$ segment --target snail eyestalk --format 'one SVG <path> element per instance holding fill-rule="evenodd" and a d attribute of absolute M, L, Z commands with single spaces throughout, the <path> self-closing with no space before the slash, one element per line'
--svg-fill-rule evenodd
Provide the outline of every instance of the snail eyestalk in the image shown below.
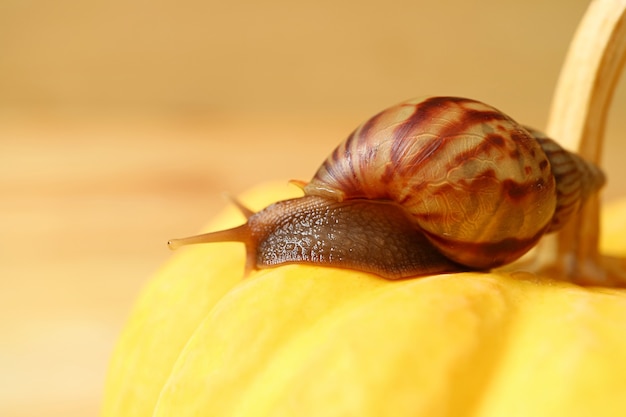
<path fill-rule="evenodd" d="M 234 242 L 240 242 L 245 244 L 246 252 L 246 261 L 244 273 L 245 278 L 256 268 L 256 252 L 252 249 L 254 246 L 254 241 L 253 233 L 247 222 L 246 224 L 229 229 L 201 234 L 182 238 L 171 239 L 167 242 L 168 246 L 171 250 L 176 250 L 182 246 L 207 243 Z"/>
<path fill-rule="evenodd" d="M 224 242 L 241 242 L 246 243 L 250 241 L 250 233 L 247 224 L 246 224 L 230 229 L 181 238 L 171 239 L 167 242 L 168 246 L 171 250 L 175 250 L 183 246 L 194 244 Z"/>
<path fill-rule="evenodd" d="M 233 196 L 225 192 L 224 197 L 227 199 L 237 208 L 246 219 L 248 219 L 254 215 L 255 213 L 254 211 L 250 209 Z"/>

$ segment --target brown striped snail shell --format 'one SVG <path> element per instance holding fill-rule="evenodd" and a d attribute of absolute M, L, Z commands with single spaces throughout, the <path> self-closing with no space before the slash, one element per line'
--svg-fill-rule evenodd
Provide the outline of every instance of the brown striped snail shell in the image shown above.
<path fill-rule="evenodd" d="M 451 97 L 435 97 L 424 100 L 410 100 L 385 110 L 366 121 L 335 149 L 308 184 L 302 184 L 305 196 L 275 203 L 255 214 L 242 207 L 248 223 L 233 229 L 169 241 L 171 247 L 192 243 L 224 241 L 240 241 L 245 243 L 247 252 L 247 270 L 289 263 L 308 263 L 367 271 L 392 279 L 435 273 L 498 267 L 514 261 L 531 249 L 544 234 L 558 230 L 579 208 L 586 198 L 604 184 L 604 175 L 596 166 L 567 151 L 541 133 L 522 126 L 495 108 L 474 100 Z"/>

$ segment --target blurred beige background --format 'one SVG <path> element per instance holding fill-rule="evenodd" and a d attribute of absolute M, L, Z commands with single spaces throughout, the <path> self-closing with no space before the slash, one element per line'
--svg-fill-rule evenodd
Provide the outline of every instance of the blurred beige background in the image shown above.
<path fill-rule="evenodd" d="M 194 233 L 226 203 L 221 192 L 237 193 L 264 180 L 308 179 L 327 153 L 358 124 L 380 109 L 412 96 L 448 94 L 468 96 L 493 104 L 524 123 L 544 128 L 553 90 L 569 41 L 589 1 L 585 0 L 526 1 L 476 0 L 417 1 L 319 0 L 313 2 L 273 1 L 155 1 L 3 0 L 0 4 L 0 309 L 0 416 L 84 416 L 97 414 L 109 355 L 137 294 L 156 269 L 171 256 L 165 245 L 167 238 Z M 609 127 L 605 165 L 611 179 L 626 176 L 624 135 L 626 128 L 626 90 L 621 86 L 616 96 Z M 626 195 L 624 180 L 610 183 L 604 199 Z"/>

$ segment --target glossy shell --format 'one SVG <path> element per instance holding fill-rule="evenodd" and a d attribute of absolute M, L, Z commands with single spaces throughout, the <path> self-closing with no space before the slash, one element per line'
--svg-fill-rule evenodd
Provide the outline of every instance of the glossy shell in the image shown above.
<path fill-rule="evenodd" d="M 531 133 L 509 117 L 492 107 L 473 100 L 448 97 L 437 97 L 421 101 L 408 101 L 381 112 L 357 128 L 329 157 L 304 189 L 307 195 L 323 195 L 340 200 L 359 199 L 390 200 L 402 206 L 430 241 L 449 259 L 472 268 L 488 268 L 508 263 L 529 250 L 550 227 L 557 203 L 555 182 L 548 157 Z"/>

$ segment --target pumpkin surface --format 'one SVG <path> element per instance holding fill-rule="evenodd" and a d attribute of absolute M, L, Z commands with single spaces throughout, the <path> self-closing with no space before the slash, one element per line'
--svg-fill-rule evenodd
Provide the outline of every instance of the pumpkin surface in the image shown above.
<path fill-rule="evenodd" d="M 111 360 L 103 406 L 103 416 L 417 416 L 553 416 L 626 415 L 626 290 L 582 287 L 526 272 L 457 273 L 390 282 L 367 273 L 323 267 L 292 265 L 258 271 L 243 280 L 244 246 L 235 242 L 192 246 L 177 253 L 149 282 L 131 314 Z M 604 210 L 602 249 L 605 253 L 626 258 L 626 199 Z M 281 185 L 263 185 L 240 198 L 255 211 L 275 201 L 300 195 L 299 190 Z M 244 220 L 234 207 L 229 207 L 206 230 L 217 230 L 241 224 Z"/>

